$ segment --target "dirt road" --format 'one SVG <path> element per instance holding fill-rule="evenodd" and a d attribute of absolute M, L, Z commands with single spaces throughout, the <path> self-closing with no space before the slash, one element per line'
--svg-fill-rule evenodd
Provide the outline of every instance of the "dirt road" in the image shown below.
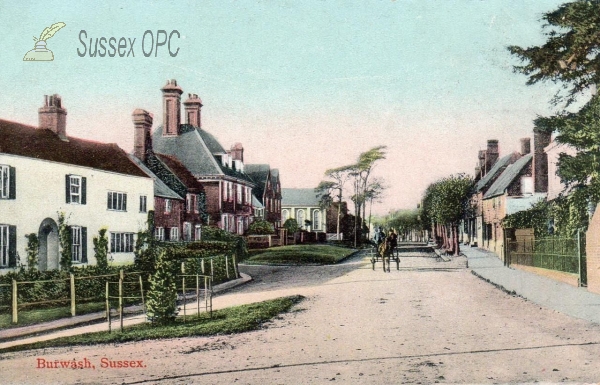
<path fill-rule="evenodd" d="M 359 256 L 339 266 L 277 267 L 242 266 L 242 271 L 254 276 L 254 282 L 217 298 L 215 302 L 233 304 L 300 293 L 308 298 L 294 310 L 258 331 L 238 335 L 180 339 L 6 354 L 0 357 L 0 383 L 142 383 L 187 384 L 192 383 L 255 384 L 360 383 L 374 384 L 395 383 L 484 383 L 553 382 L 588 383 L 600 380 L 600 327 L 535 305 L 520 298 L 511 296 L 472 275 L 461 260 L 446 263 L 438 262 L 424 254 L 410 253 L 403 256 L 400 271 L 383 272 L 379 269 L 372 271 L 369 261 Z M 96 369 L 36 369 L 39 360 L 81 360 L 86 358 Z M 103 358 L 114 361 L 141 361 L 142 368 L 101 368 Z"/>

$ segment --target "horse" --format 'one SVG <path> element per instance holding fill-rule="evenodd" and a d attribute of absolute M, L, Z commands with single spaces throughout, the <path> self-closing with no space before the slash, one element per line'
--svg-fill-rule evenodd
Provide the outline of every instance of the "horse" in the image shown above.
<path fill-rule="evenodd" d="M 388 242 L 385 241 L 380 244 L 378 249 L 378 253 L 382 260 L 383 270 L 385 272 L 390 272 L 390 258 L 393 251 L 393 250 L 389 247 Z M 387 264 L 387 271 L 386 268 L 386 262 Z"/>

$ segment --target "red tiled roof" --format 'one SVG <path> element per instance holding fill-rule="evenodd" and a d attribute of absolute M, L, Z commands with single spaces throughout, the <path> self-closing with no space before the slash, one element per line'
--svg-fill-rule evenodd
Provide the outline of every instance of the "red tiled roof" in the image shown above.
<path fill-rule="evenodd" d="M 201 184 L 181 162 L 174 156 L 162 154 L 154 153 L 164 165 L 165 164 L 176 177 L 189 189 L 196 189 L 199 191 L 203 190 L 203 186 Z"/>
<path fill-rule="evenodd" d="M 103 143 L 71 137 L 66 141 L 61 140 L 56 134 L 51 131 L 0 119 L 0 153 L 9 154 L 50 161 L 87 167 L 123 174 L 142 177 L 150 177 L 130 160 L 126 153 L 114 143 Z"/>

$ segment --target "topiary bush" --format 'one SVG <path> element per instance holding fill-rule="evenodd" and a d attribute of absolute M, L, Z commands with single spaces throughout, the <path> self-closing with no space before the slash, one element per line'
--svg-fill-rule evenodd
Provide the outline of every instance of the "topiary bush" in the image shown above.
<path fill-rule="evenodd" d="M 155 271 L 150 280 L 150 288 L 147 294 L 146 306 L 147 308 L 147 317 L 151 320 L 153 324 L 162 325 L 170 323 L 174 321 L 177 315 L 177 291 L 176 278 L 173 273 L 176 269 L 176 265 L 168 249 L 164 249 L 159 254 L 156 262 Z"/>

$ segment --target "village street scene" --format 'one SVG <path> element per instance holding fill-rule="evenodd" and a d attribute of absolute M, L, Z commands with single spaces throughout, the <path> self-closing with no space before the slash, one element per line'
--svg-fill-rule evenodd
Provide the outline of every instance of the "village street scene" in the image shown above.
<path fill-rule="evenodd" d="M 50 2 L 43 17 L 35 6 L 0 3 L 0 22 L 6 26 L 0 103 L 0 384 L 268 384 L 597 383 L 600 378 L 600 209 L 600 0 L 548 0 L 510 4 L 503 1 L 400 0 L 388 2 L 130 2 L 111 1 L 98 7 Z"/>

